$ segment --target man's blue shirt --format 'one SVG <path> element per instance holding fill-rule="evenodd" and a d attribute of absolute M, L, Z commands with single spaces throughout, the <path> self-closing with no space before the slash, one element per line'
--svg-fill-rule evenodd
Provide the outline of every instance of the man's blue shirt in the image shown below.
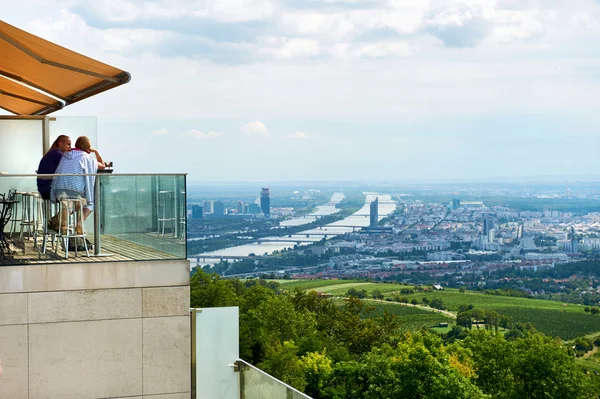
<path fill-rule="evenodd" d="M 62 157 L 63 157 L 63 152 L 58 149 L 53 149 L 48 152 L 41 160 L 38 169 L 37 174 L 54 174 Z M 42 179 L 38 178 L 37 183 L 38 191 L 43 194 L 44 193 L 50 193 L 52 181 L 52 179 Z"/>

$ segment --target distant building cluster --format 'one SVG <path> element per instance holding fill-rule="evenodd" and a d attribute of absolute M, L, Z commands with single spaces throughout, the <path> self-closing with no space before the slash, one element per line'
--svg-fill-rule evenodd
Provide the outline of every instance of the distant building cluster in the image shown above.
<path fill-rule="evenodd" d="M 270 189 L 266 188 L 263 188 L 256 202 L 245 203 L 242 201 L 238 201 L 234 207 L 227 207 L 221 200 L 206 200 L 201 203 L 203 204 L 192 204 L 191 209 L 192 213 L 191 216 L 193 219 L 212 218 L 234 217 L 237 216 L 256 216 L 262 214 L 266 217 L 269 217 L 271 213 L 270 200 Z"/>

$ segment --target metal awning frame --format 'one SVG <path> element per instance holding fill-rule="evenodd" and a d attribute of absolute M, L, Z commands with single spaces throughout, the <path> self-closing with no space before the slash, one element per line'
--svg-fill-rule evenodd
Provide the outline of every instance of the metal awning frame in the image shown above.
<path fill-rule="evenodd" d="M 102 81 L 70 95 L 66 97 L 54 93 L 23 78 L 0 69 L 0 75 L 35 89 L 60 100 L 53 103 L 48 103 L 24 96 L 9 92 L 4 90 L 0 90 L 0 95 L 4 95 L 41 105 L 41 108 L 32 113 L 32 115 L 45 115 L 61 109 L 65 106 L 71 104 L 112 88 L 129 82 L 132 76 L 127 72 L 122 72 L 114 76 L 109 76 L 47 59 L 41 56 L 26 46 L 16 39 L 0 31 L 0 39 L 8 43 L 38 62 L 50 66 L 102 79 Z M 12 113 L 19 114 L 13 110 L 4 107 L 0 107 Z"/>

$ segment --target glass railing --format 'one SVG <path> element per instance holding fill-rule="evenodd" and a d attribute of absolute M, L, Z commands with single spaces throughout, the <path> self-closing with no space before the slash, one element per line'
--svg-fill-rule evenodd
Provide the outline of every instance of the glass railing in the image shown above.
<path fill-rule="evenodd" d="M 236 363 L 240 376 L 240 399 L 257 399 L 270 398 L 293 399 L 310 399 L 310 397 L 246 362 L 239 359 Z"/>
<path fill-rule="evenodd" d="M 94 178 L 94 210 L 84 223 L 87 241 L 91 244 L 90 256 L 102 257 L 102 261 L 186 259 L 187 241 L 186 177 L 182 174 L 115 174 L 103 173 L 89 176 Z M 65 245 L 56 240 L 50 225 L 44 235 L 44 223 L 59 212 L 57 205 L 42 199 L 38 192 L 37 178 L 53 180 L 56 175 L 14 175 L 2 174 L 0 178 L 0 194 L 5 194 L 5 205 L 0 202 L 0 216 L 4 207 L 12 206 L 9 220 L 4 220 L 4 236 L 10 248 L 0 252 L 0 264 L 32 264 L 66 260 Z M 6 199 L 11 195 L 18 202 L 12 205 Z M 46 251 L 42 250 L 45 235 L 46 239 Z M 78 257 L 83 256 L 79 250 Z"/>

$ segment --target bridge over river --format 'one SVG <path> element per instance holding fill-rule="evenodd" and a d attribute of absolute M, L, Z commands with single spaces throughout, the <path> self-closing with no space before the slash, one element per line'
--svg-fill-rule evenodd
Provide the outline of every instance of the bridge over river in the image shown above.
<path fill-rule="evenodd" d="M 250 241 L 242 245 L 190 256 L 191 259 L 205 260 L 235 260 L 248 258 L 251 253 L 262 255 L 258 257 L 251 257 L 258 260 L 264 258 L 263 254 L 268 254 L 286 249 L 291 248 L 295 245 L 309 245 L 319 241 L 323 238 L 327 239 L 348 233 L 359 231 L 364 228 L 368 227 L 368 219 L 370 216 L 370 202 L 378 198 L 379 204 L 379 221 L 393 213 L 396 208 L 396 203 L 392 201 L 390 195 L 384 195 L 373 193 L 365 193 L 366 197 L 364 206 L 353 214 L 339 221 L 330 223 L 330 224 L 303 231 L 287 236 L 278 236 L 266 237 L 261 239 Z"/>

